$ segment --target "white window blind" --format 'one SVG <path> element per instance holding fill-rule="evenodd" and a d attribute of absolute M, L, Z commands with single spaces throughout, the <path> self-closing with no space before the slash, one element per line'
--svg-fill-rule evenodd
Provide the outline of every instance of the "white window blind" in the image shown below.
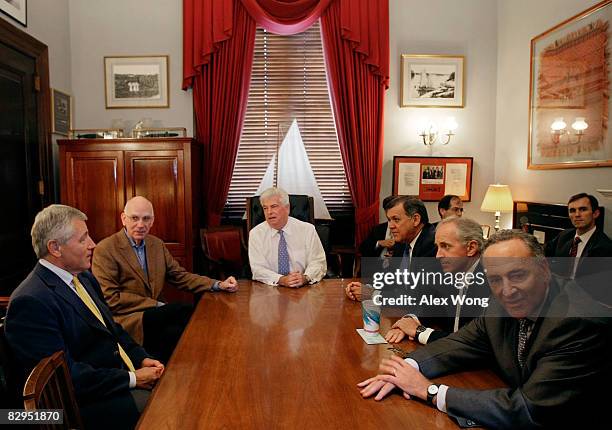
<path fill-rule="evenodd" d="M 254 60 L 246 115 L 224 215 L 233 218 L 242 217 L 245 209 L 245 199 L 254 195 L 279 144 L 287 132 L 294 118 L 297 122 L 311 166 L 327 207 L 332 214 L 351 211 L 352 203 L 341 158 L 328 90 L 319 24 L 318 22 L 304 32 L 290 36 L 273 35 L 258 27 L 256 34 Z"/>

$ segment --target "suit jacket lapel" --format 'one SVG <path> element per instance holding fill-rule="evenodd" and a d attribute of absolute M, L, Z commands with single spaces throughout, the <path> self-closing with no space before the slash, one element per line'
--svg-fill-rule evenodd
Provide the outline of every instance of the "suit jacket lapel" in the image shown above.
<path fill-rule="evenodd" d="M 98 295 L 96 293 L 89 280 L 84 276 L 79 275 L 78 278 L 90 297 L 94 302 L 101 314 L 105 322 L 107 329 L 112 332 L 113 321 L 112 317 L 108 311 L 107 313 L 107 306 L 105 302 L 102 302 Z"/>
<path fill-rule="evenodd" d="M 71 291 L 70 287 L 63 282 L 58 276 L 48 269 L 37 263 L 36 271 L 39 276 L 55 293 L 72 306 L 79 316 L 88 324 L 94 328 L 108 332 L 108 330 L 89 309 L 78 296 L 74 291 Z M 92 292 L 88 289 L 88 293 L 92 296 Z"/>
<path fill-rule="evenodd" d="M 123 229 L 117 233 L 118 237 L 118 245 L 120 253 L 125 260 L 135 273 L 142 279 L 144 284 L 150 289 L 149 280 L 147 276 L 144 272 L 132 247 Z M 147 265 L 149 268 L 152 267 L 149 262 L 149 249 L 147 249 Z"/>

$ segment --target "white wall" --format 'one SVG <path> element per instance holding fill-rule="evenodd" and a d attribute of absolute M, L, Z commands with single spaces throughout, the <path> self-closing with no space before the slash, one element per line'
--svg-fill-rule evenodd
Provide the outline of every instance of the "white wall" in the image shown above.
<path fill-rule="evenodd" d="M 29 0 L 27 11 L 27 27 L 24 27 L 4 14 L 0 14 L 0 19 L 4 19 L 15 26 L 48 46 L 49 52 L 50 83 L 51 87 L 71 94 L 70 57 L 70 37 L 68 5 L 68 0 Z"/>
<path fill-rule="evenodd" d="M 484 224 L 494 224 L 493 214 L 480 212 L 480 206 L 488 185 L 494 180 L 497 35 L 497 2 L 489 0 L 463 0 L 459 1 L 443 0 L 390 0 L 390 87 L 386 94 L 385 115 L 385 146 L 382 179 L 381 199 L 391 193 L 394 155 L 439 156 L 474 156 L 474 164 L 472 188 L 472 201 L 465 204 L 466 215 Z M 464 55 L 466 68 L 465 85 L 465 108 L 400 108 L 400 80 L 401 54 L 441 54 Z M 417 134 L 417 119 L 426 116 L 439 122 L 448 116 L 454 116 L 459 127 L 448 146 L 435 144 L 431 150 L 425 147 Z M 432 221 L 438 220 L 436 203 L 426 203 Z"/>
<path fill-rule="evenodd" d="M 182 71 L 182 1 L 175 0 L 69 0 L 70 10 L 70 39 L 72 56 L 71 63 L 73 93 L 75 97 L 75 128 L 110 128 L 113 119 L 124 119 L 128 132 L 136 122 L 144 118 L 152 118 L 155 126 L 178 127 L 186 127 L 190 137 L 193 133 L 193 108 L 191 92 L 181 91 Z M 155 109 L 105 109 L 103 57 L 115 55 L 169 55 L 170 107 Z"/>
<path fill-rule="evenodd" d="M 585 191 L 596 196 L 607 211 L 606 230 L 608 234 L 612 233 L 612 199 L 606 199 L 594 190 L 599 188 L 612 189 L 612 168 L 592 168 L 545 170 L 527 170 L 529 83 L 530 61 L 530 40 L 550 28 L 597 3 L 599 0 L 498 0 L 498 65 L 497 88 L 497 128 L 496 132 L 495 177 L 501 182 L 509 184 L 515 200 L 522 200 L 555 203 L 565 203 L 570 195 Z"/>

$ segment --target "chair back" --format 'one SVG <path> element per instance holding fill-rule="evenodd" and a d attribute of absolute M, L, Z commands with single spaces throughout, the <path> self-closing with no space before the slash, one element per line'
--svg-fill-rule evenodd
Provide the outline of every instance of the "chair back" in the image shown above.
<path fill-rule="evenodd" d="M 314 198 L 306 195 L 289 195 L 290 207 L 290 216 L 291 216 L 302 221 L 314 224 Z M 246 211 L 247 213 L 247 230 L 249 233 L 251 229 L 265 220 L 265 218 L 259 196 L 247 197 Z"/>
<path fill-rule="evenodd" d="M 244 270 L 246 258 L 246 246 L 245 246 L 241 227 L 235 226 L 220 226 L 222 227 L 200 228 L 200 234 L 202 249 L 206 260 L 208 272 L 218 279 L 225 279 L 228 275 L 244 276 Z"/>
<path fill-rule="evenodd" d="M 4 408 L 19 408 L 21 403 L 21 389 L 23 381 L 19 367 L 16 362 L 4 333 L 4 317 L 0 322 L 0 404 Z"/>
<path fill-rule="evenodd" d="M 32 371 L 26 381 L 23 392 L 24 400 L 24 406 L 26 410 L 49 409 L 63 409 L 63 424 L 61 428 L 70 429 L 82 429 L 83 426 L 78 405 L 77 405 L 72 382 L 63 351 L 59 351 L 41 360 Z M 40 425 L 40 429 L 56 429 L 58 425 Z"/>

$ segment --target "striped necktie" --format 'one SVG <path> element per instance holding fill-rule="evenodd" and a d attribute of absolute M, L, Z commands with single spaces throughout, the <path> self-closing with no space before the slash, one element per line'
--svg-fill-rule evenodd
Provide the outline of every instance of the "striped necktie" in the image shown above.
<path fill-rule="evenodd" d="M 88 308 L 98 319 L 106 328 L 106 324 L 98 308 L 93 301 L 85 289 L 76 276 L 73 276 L 73 281 L 78 296 Z M 131 360 L 121 345 L 117 343 L 120 355 L 127 367 L 130 371 L 135 372 L 135 368 Z"/>
<path fill-rule="evenodd" d="M 533 323 L 527 318 L 519 319 L 518 347 L 517 345 L 517 357 L 520 367 L 523 368 L 525 364 L 526 355 L 527 349 L 526 347 L 528 338 L 529 331 Z"/>
<path fill-rule="evenodd" d="M 285 239 L 283 230 L 279 230 L 279 235 L 280 235 L 278 247 L 278 272 L 282 275 L 286 275 L 290 273 L 290 267 L 289 258 L 286 240 Z"/>

